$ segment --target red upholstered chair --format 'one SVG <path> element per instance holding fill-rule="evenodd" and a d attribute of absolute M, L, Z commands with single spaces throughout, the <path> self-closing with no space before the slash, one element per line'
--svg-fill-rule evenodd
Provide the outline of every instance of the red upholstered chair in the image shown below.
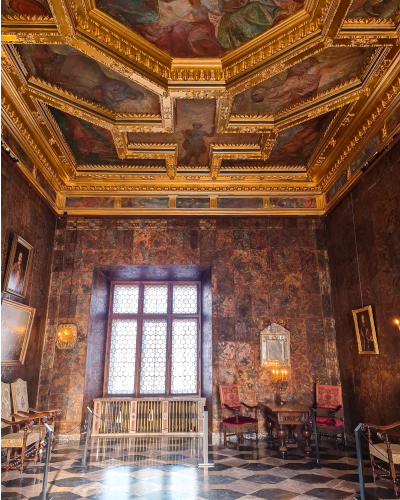
<path fill-rule="evenodd" d="M 239 392 L 239 388 L 237 384 L 233 384 L 231 385 L 219 385 L 220 396 L 223 419 L 224 441 L 224 445 L 226 445 L 226 436 L 236 435 L 237 439 L 236 443 L 236 447 L 239 448 L 239 441 L 243 440 L 243 434 L 256 432 L 256 442 L 258 445 L 258 420 L 257 416 L 258 406 L 250 406 L 240 401 Z M 242 407 L 244 407 L 255 412 L 255 418 L 242 415 Z M 232 414 L 234 412 L 234 416 L 227 416 Z M 227 430 L 231 432 L 228 435 Z"/>
<path fill-rule="evenodd" d="M 343 416 L 343 412 L 342 389 L 340 385 L 338 386 L 323 385 L 317 384 L 316 389 L 316 407 L 314 411 L 316 415 L 316 426 L 318 435 L 322 434 L 336 437 L 336 449 L 339 444 L 345 444 L 345 440 Z"/>

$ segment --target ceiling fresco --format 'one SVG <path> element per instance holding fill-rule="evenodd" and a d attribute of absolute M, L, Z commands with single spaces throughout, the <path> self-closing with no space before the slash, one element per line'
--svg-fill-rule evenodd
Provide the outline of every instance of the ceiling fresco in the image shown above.
<path fill-rule="evenodd" d="M 11 16 L 15 15 L 32 16 L 42 16 L 51 17 L 51 11 L 48 4 L 46 0 L 1 0 L 1 6 L 2 16 Z"/>
<path fill-rule="evenodd" d="M 328 48 L 313 56 L 305 59 L 273 77 L 235 96 L 233 104 L 232 113 L 237 114 L 262 114 L 273 115 L 280 112 L 289 107 L 299 103 L 335 86 L 361 76 L 363 68 L 375 49 L 362 47 L 344 47 L 342 48 Z"/>
<path fill-rule="evenodd" d="M 348 13 L 348 18 L 385 18 L 385 19 L 394 17 L 400 6 L 399 0 L 353 0 Z"/>
<path fill-rule="evenodd" d="M 2 145 L 24 175 L 58 214 L 186 214 L 269 214 L 324 215 L 361 176 L 368 165 L 400 137 L 400 0 L 233 0 L 49 0 L 2 0 Z"/>
<path fill-rule="evenodd" d="M 134 0 L 96 0 L 97 7 L 133 30 L 160 49 L 174 57 L 185 58 L 207 58 L 217 57 L 232 49 L 237 48 L 276 25 L 302 7 L 302 1 L 285 0 Z"/>
<path fill-rule="evenodd" d="M 120 160 L 116 150 L 111 132 L 107 129 L 57 109 L 50 107 L 50 111 L 66 142 L 69 145 L 76 160 L 81 165 L 105 165 L 138 164 L 138 160 L 128 159 Z M 156 165 L 164 165 L 165 162 L 161 160 L 141 160 L 140 164 Z"/>
<path fill-rule="evenodd" d="M 258 145 L 259 141 L 259 134 L 231 133 L 216 133 L 215 126 L 215 121 L 216 105 L 215 100 L 181 99 L 176 102 L 175 119 L 176 123 L 174 133 L 162 134 L 128 133 L 128 142 L 132 144 L 140 144 L 163 143 L 178 144 L 178 149 L 177 164 L 181 166 L 201 166 L 208 167 L 210 159 L 210 148 L 212 144 L 229 144 Z"/>
<path fill-rule="evenodd" d="M 157 95 L 138 85 L 112 70 L 68 46 L 64 45 L 18 45 L 17 48 L 29 72 L 33 75 L 74 94 L 78 97 L 95 102 L 120 113 L 141 113 L 160 114 L 160 103 Z"/>

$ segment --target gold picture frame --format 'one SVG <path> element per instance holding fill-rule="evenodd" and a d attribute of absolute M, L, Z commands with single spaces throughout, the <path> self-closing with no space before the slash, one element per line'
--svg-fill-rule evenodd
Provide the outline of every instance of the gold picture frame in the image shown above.
<path fill-rule="evenodd" d="M 1 316 L 1 366 L 12 366 L 19 365 L 24 363 L 36 310 L 34 308 L 6 299 L 2 299 Z"/>
<path fill-rule="evenodd" d="M 33 253 L 33 246 L 16 234 L 14 235 L 5 276 L 3 290 L 8 293 L 24 298 L 26 294 L 26 292 Z"/>
<path fill-rule="evenodd" d="M 352 311 L 354 320 L 357 338 L 359 354 L 379 354 L 379 350 L 373 316 L 372 306 L 370 305 L 365 307 Z"/>

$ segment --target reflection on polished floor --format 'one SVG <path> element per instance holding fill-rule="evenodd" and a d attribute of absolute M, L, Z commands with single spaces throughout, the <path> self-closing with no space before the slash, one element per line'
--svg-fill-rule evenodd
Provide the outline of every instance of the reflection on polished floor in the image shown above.
<path fill-rule="evenodd" d="M 197 499 L 220 500 L 255 500 L 259 499 L 276 500 L 316 500 L 350 500 L 358 489 L 357 462 L 355 448 L 351 447 L 337 451 L 329 442 L 323 441 L 320 446 L 321 468 L 316 468 L 314 459 L 305 455 L 301 446 L 297 449 L 291 449 L 286 459 L 282 459 L 278 451 L 261 443 L 257 449 L 255 443 L 248 441 L 237 450 L 231 445 L 209 446 L 210 454 L 215 463 L 215 467 L 207 470 L 197 468 L 197 460 L 202 458 L 202 440 L 197 438 L 177 437 L 149 437 L 151 438 L 109 439 L 92 440 L 88 469 L 83 473 L 71 467 L 80 464 L 83 447 L 69 443 L 55 446 L 52 453 L 47 498 L 55 500 L 77 500 L 83 498 L 94 500 L 192 500 Z M 42 489 L 43 465 L 28 462 L 23 475 L 16 471 L 2 472 L 1 500 L 13 500 L 35 498 L 39 500 Z M 394 499 L 390 481 L 380 480 L 374 486 L 367 459 L 365 465 L 365 482 L 372 499 Z"/>

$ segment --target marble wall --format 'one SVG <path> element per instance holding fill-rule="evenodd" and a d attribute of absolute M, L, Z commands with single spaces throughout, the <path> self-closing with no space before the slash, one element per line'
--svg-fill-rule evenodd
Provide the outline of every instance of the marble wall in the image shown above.
<path fill-rule="evenodd" d="M 352 434 L 358 422 L 367 422 L 384 425 L 399 421 L 400 382 L 400 333 L 394 322 L 396 316 L 400 321 L 400 140 L 396 145 L 366 174 L 350 193 L 328 215 L 326 221 L 328 250 L 332 284 L 332 297 L 337 336 L 338 355 L 340 362 L 340 373 L 343 387 L 347 434 Z M 358 354 L 352 310 L 372 304 L 379 347 L 379 355 Z"/>
<path fill-rule="evenodd" d="M 22 298 L 3 293 L 2 296 L 30 306 L 36 309 L 36 313 L 28 346 L 24 365 L 12 366 L 2 366 L 1 373 L 1 381 L 9 383 L 19 378 L 28 381 L 28 394 L 30 406 L 35 406 L 38 388 L 40 365 L 46 319 L 48 298 L 51 270 L 51 264 L 54 234 L 56 223 L 56 217 L 41 198 L 28 184 L 19 172 L 17 167 L 7 154 L 2 149 L 1 158 L 2 166 L 1 189 L 1 278 L 3 282 L 12 240 L 14 233 L 19 235 L 34 247 L 33 256 L 26 297 Z"/>
<path fill-rule="evenodd" d="M 56 232 L 51 283 L 51 295 L 39 395 L 40 404 L 67 409 L 61 421 L 60 430 L 69 430 L 78 424 L 89 393 L 87 369 L 91 325 L 89 320 L 95 267 L 122 265 L 192 265 L 210 267 L 212 292 L 212 317 L 207 319 L 208 331 L 212 320 L 212 411 L 214 433 L 220 430 L 218 384 L 239 383 L 242 400 L 251 403 L 273 399 L 269 370 L 260 367 L 259 332 L 273 322 L 280 323 L 291 332 L 292 374 L 287 398 L 309 404 L 313 402 L 315 379 L 328 383 L 338 383 L 338 372 L 324 221 L 316 218 L 284 217 L 227 217 L 85 218 L 59 218 Z M 78 325 L 78 343 L 72 351 L 54 350 L 55 326 L 68 320 Z"/>

